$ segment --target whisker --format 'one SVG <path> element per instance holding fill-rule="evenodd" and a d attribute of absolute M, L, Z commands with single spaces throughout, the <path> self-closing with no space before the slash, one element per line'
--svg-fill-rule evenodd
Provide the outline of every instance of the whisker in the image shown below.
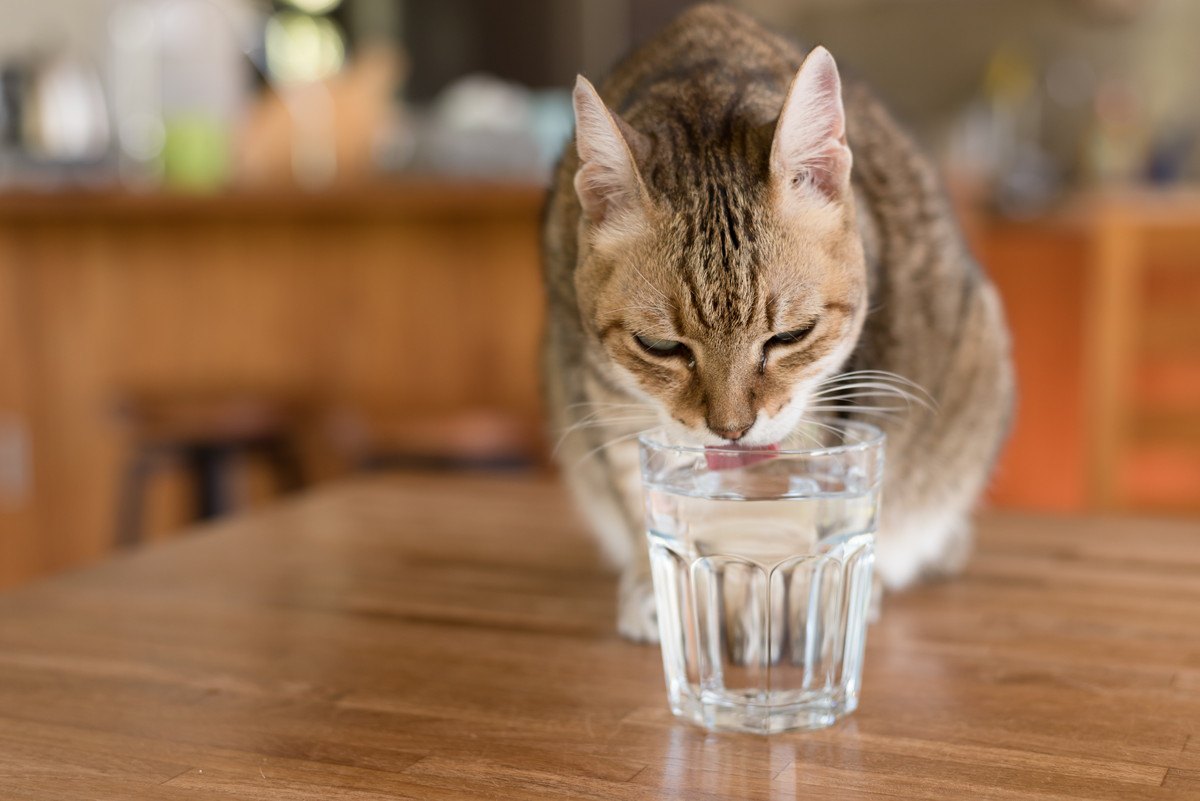
<path fill-rule="evenodd" d="M 936 407 L 937 402 L 926 388 L 914 381 L 894 372 L 882 370 L 867 369 L 852 371 L 829 377 L 817 385 L 817 389 L 827 386 L 831 387 L 847 381 L 869 381 L 875 383 L 883 383 L 894 382 L 906 388 L 913 390 L 930 404 Z"/>
<path fill-rule="evenodd" d="M 830 393 L 843 393 L 858 389 L 865 389 L 868 391 L 861 394 L 880 394 L 897 395 L 897 388 L 891 385 L 884 385 L 889 388 L 881 391 L 874 383 L 860 383 L 840 385 L 825 388 L 813 393 L 810 397 L 818 397 L 826 395 Z"/>
<path fill-rule="evenodd" d="M 651 425 L 658 422 L 658 417 L 647 415 L 645 416 L 614 418 L 601 420 L 583 421 L 573 424 L 562 431 L 552 451 L 552 455 L 556 455 L 564 444 L 569 436 L 588 429 L 603 428 L 608 426 L 628 424 Z"/>
<path fill-rule="evenodd" d="M 824 423 L 812 418 L 806 417 L 801 418 L 804 423 L 835 433 L 839 432 L 838 427 L 832 424 Z"/>
<path fill-rule="evenodd" d="M 605 425 L 619 422 L 623 422 L 643 420 L 658 420 L 657 415 L 648 412 L 643 414 L 625 413 L 619 413 L 609 417 L 590 415 L 588 417 L 575 421 L 564 427 L 564 431 L 577 427 L 588 425 L 605 424 Z"/>
<path fill-rule="evenodd" d="M 660 290 L 652 284 L 635 264 L 632 264 L 633 269 L 648 287 L 662 298 L 667 303 L 669 307 L 674 308 L 675 304 Z"/>
<path fill-rule="evenodd" d="M 921 385 L 916 382 L 902 375 L 889 371 L 868 369 L 870 370 L 856 370 L 835 374 L 824 379 L 824 382 L 829 383 L 847 379 L 870 378 L 881 378 L 891 380 L 901 384 L 917 387 Z"/>
<path fill-rule="evenodd" d="M 588 407 L 601 408 L 605 409 L 610 408 L 638 408 L 651 409 L 646 403 L 624 403 L 585 401 L 566 405 L 564 409 L 571 409 Z"/>
<path fill-rule="evenodd" d="M 621 307 L 611 310 L 613 313 L 625 311 L 632 311 L 637 310 L 652 311 L 661 314 L 662 310 L 660 307 L 643 305 L 630 305 L 632 306 Z"/>
<path fill-rule="evenodd" d="M 824 443 L 815 436 L 797 427 L 792 433 L 804 437 L 810 441 L 814 446 L 818 448 L 822 447 Z M 801 421 L 801 423 L 805 423 L 807 421 Z"/>
<path fill-rule="evenodd" d="M 631 416 L 630 415 L 617 417 L 603 418 L 580 420 L 562 429 L 566 432 L 580 428 L 596 427 L 627 422 L 650 421 L 656 421 L 658 417 L 651 415 L 641 415 Z"/>
<path fill-rule="evenodd" d="M 871 392 L 863 393 L 859 392 L 840 395 L 824 395 L 809 398 L 809 403 L 827 403 L 837 401 L 844 401 L 852 403 L 866 402 L 891 405 L 900 408 L 911 409 L 913 405 L 911 400 L 903 397 L 884 393 Z"/>
<path fill-rule="evenodd" d="M 856 377 L 855 379 L 829 383 L 817 387 L 817 391 L 828 391 L 862 387 L 879 389 L 899 393 L 928 398 L 928 394 L 921 390 L 912 391 L 907 385 L 891 383 L 880 378 L 862 377 Z"/>
<path fill-rule="evenodd" d="M 935 408 L 936 404 L 930 397 L 913 394 L 904 389 L 889 384 L 877 382 L 860 381 L 855 383 L 830 386 L 822 391 L 814 393 L 810 397 L 814 399 L 829 397 L 831 393 L 854 389 L 865 389 L 874 390 L 874 394 L 902 398 L 909 402 L 931 409 Z"/>
<path fill-rule="evenodd" d="M 799 422 L 804 425 L 814 426 L 821 429 L 829 431 L 832 433 L 839 433 L 839 429 L 831 425 L 825 424 L 809 418 L 802 417 Z M 795 428 L 792 432 L 807 437 L 815 446 L 819 448 L 825 445 L 820 439 L 808 432 L 804 431 L 799 428 Z"/>
<path fill-rule="evenodd" d="M 583 422 L 590 419 L 601 417 L 607 414 L 620 415 L 636 415 L 639 411 L 643 415 L 653 415 L 654 411 L 648 407 L 640 406 L 631 406 L 627 408 L 605 408 L 597 409 L 579 418 L 576 422 Z"/>
<path fill-rule="evenodd" d="M 853 393 L 842 395 L 823 395 L 816 397 L 809 398 L 810 401 L 824 402 L 837 401 L 847 401 L 856 402 L 862 399 L 869 399 L 881 401 L 891 398 L 896 398 L 896 396 L 872 392 L 864 393 Z M 911 408 L 911 403 L 901 397 L 896 399 L 904 401 L 903 408 Z"/>
<path fill-rule="evenodd" d="M 868 380 L 890 382 L 917 390 L 927 395 L 926 389 L 916 382 L 898 374 L 889 371 L 875 370 L 859 370 L 838 374 L 830 377 L 821 382 L 821 385 L 830 385 L 851 380 Z"/>
<path fill-rule="evenodd" d="M 844 405 L 828 406 L 810 406 L 804 411 L 821 412 L 826 412 L 826 414 L 844 414 L 851 411 L 879 411 L 886 412 L 890 415 L 902 415 L 907 414 L 908 410 L 899 408 L 899 406 L 858 406 L 848 403 Z"/>
<path fill-rule="evenodd" d="M 584 463 L 588 459 L 600 451 L 629 440 L 640 436 L 642 432 L 638 431 L 633 433 L 614 438 L 590 450 L 581 457 L 572 465 L 570 469 L 576 469 Z"/>
<path fill-rule="evenodd" d="M 840 409 L 824 409 L 819 411 L 827 412 L 831 412 L 835 411 L 840 412 L 851 413 L 855 416 L 860 417 L 869 418 L 873 417 L 888 421 L 905 420 L 906 418 L 903 413 L 895 410 L 848 407 L 844 407 Z"/>
<path fill-rule="evenodd" d="M 849 371 L 835 375 L 829 380 L 833 380 L 843 377 L 866 376 L 883 376 L 891 378 L 906 384 L 919 387 L 920 385 L 908 378 L 900 374 L 890 371 L 874 369 L 857 370 Z"/>
<path fill-rule="evenodd" d="M 661 326 L 630 329 L 630 333 L 636 336 L 641 336 L 659 339 L 672 339 L 677 336 L 674 330 L 667 326 L 663 325 Z"/>
<path fill-rule="evenodd" d="M 805 411 L 820 412 L 845 412 L 864 413 L 869 412 L 887 414 L 904 414 L 907 410 L 894 407 L 884 407 L 845 405 L 843 406 L 828 406 L 810 407 Z"/>

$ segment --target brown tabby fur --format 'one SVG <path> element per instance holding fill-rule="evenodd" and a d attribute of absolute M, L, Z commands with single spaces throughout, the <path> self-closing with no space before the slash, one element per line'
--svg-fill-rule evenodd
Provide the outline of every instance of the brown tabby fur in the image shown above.
<path fill-rule="evenodd" d="M 931 395 L 938 411 L 878 420 L 889 436 L 883 524 L 878 538 L 877 571 L 890 586 L 902 587 L 923 575 L 952 572 L 962 565 L 969 548 L 968 514 L 983 487 L 1010 417 L 1013 387 L 1003 315 L 994 289 L 964 248 L 930 165 L 865 86 L 843 82 L 846 134 L 854 165 L 844 199 L 828 204 L 789 200 L 787 183 L 772 178 L 770 156 L 777 119 L 804 53 L 743 14 L 725 6 L 705 5 L 689 10 L 616 69 L 599 91 L 635 157 L 646 213 L 603 224 L 584 215 L 573 181 L 581 163 L 574 141 L 568 145 L 557 171 L 545 218 L 544 251 L 549 310 L 544 369 L 551 428 L 563 438 L 557 454 L 570 484 L 609 555 L 623 570 L 619 627 L 630 638 L 654 638 L 633 433 L 662 421 L 710 445 L 807 395 L 821 378 L 853 370 L 886 370 L 917 383 Z M 647 354 L 633 334 L 695 343 L 695 362 Z M 801 345 L 763 350 L 771 335 L 808 326 L 818 323 Z M 782 438 L 769 429 L 754 445 Z"/>

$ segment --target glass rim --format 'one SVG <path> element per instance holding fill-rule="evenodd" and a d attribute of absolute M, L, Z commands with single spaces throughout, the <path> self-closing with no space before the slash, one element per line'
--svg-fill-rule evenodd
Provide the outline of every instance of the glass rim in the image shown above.
<path fill-rule="evenodd" d="M 660 425 L 642 432 L 638 436 L 639 445 L 644 449 L 697 455 L 710 454 L 763 454 L 775 457 L 786 456 L 829 456 L 868 450 L 883 446 L 887 436 L 879 426 L 864 421 L 844 419 L 826 424 L 849 431 L 857 431 L 862 438 L 856 442 L 820 447 L 774 449 L 768 446 L 723 446 L 675 445 L 662 441 L 661 435 L 666 429 Z"/>

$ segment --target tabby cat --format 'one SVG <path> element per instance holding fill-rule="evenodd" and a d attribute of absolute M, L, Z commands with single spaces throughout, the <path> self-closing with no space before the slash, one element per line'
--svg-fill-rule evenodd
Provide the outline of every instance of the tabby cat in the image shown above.
<path fill-rule="evenodd" d="M 929 163 L 865 86 L 842 80 L 830 52 L 818 47 L 807 54 L 732 7 L 705 5 L 692 8 L 616 68 L 599 92 L 581 76 L 574 90 L 576 133 L 557 169 L 543 228 L 549 315 L 543 361 L 548 407 L 565 476 L 607 554 L 620 568 L 618 629 L 632 639 L 656 639 L 638 473 L 636 432 L 662 424 L 678 439 L 704 445 L 778 443 L 809 416 L 827 412 L 877 421 L 889 434 L 884 510 L 877 546 L 877 575 L 892 589 L 961 568 L 970 548 L 969 517 L 1007 428 L 1014 396 L 1008 338 L 997 294 L 962 242 Z M 898 398 L 927 400 L 932 410 L 900 415 L 880 411 Z"/>

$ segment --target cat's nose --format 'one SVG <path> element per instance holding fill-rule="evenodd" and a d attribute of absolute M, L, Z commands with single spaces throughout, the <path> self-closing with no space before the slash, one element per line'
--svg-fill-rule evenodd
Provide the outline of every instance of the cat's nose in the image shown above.
<path fill-rule="evenodd" d="M 736 441 L 742 438 L 752 425 L 732 424 L 728 424 L 724 426 L 715 425 L 709 422 L 708 426 L 711 431 L 718 436 L 727 440 Z"/>

